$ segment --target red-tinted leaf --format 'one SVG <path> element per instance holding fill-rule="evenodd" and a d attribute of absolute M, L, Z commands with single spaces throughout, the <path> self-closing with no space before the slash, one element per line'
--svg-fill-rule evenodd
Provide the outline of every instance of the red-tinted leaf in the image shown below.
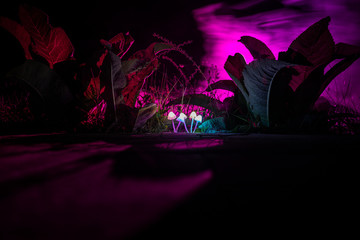
<path fill-rule="evenodd" d="M 104 90 L 104 86 L 101 90 L 100 87 L 100 79 L 98 75 L 97 77 L 95 77 L 91 78 L 90 82 L 85 92 L 84 93 L 85 98 L 91 100 L 97 100 L 100 96 Z"/>
<path fill-rule="evenodd" d="M 125 37 L 123 33 L 119 33 L 111 39 L 108 42 L 112 44 L 112 51 L 121 58 L 123 57 L 132 45 L 134 43 L 134 39 L 132 37 L 128 32 L 127 34 L 126 32 Z"/>
<path fill-rule="evenodd" d="M 275 58 L 273 54 L 266 44 L 259 40 L 253 37 L 249 36 L 242 36 L 239 42 L 243 43 L 248 50 L 249 50 L 252 55 L 254 59 L 271 59 L 275 60 Z"/>
<path fill-rule="evenodd" d="M 163 51 L 170 50 L 174 49 L 175 47 L 174 45 L 165 43 L 159 43 L 153 42 L 155 43 L 150 44 L 146 49 L 137 51 L 137 52 L 132 55 L 129 59 L 134 59 L 134 58 L 143 60 L 148 61 L 152 60 L 156 55 Z"/>
<path fill-rule="evenodd" d="M 329 33 L 328 26 L 330 21 L 330 17 L 326 17 L 312 25 L 308 28 L 299 36 L 291 43 L 290 48 L 297 52 L 301 54 L 311 63 L 315 66 L 327 64 L 331 61 L 335 51 L 335 44 L 330 32 Z"/>
<path fill-rule="evenodd" d="M 150 62 L 147 66 L 142 69 L 138 71 L 133 72 L 127 75 L 127 78 L 128 82 L 127 86 L 123 89 L 122 94 L 124 98 L 124 103 L 128 106 L 134 106 L 135 104 L 136 99 L 143 84 L 146 78 L 152 74 L 152 73 L 158 65 L 158 61 L 159 60 L 155 59 L 154 60 Z"/>
<path fill-rule="evenodd" d="M 51 68 L 56 63 L 64 61 L 68 59 L 72 56 L 74 49 L 71 42 L 66 34 L 63 29 L 59 28 L 53 28 L 49 23 L 48 15 L 36 8 L 24 5 L 19 7 L 19 16 L 22 23 L 24 27 L 28 32 L 33 40 L 31 45 L 34 52 L 47 60 Z"/>
<path fill-rule="evenodd" d="M 27 59 L 32 59 L 32 57 L 30 53 L 29 48 L 31 41 L 31 39 L 29 34 L 25 29 L 25 28 L 16 22 L 12 20 L 5 17 L 0 17 L 0 26 L 2 27 L 11 33 L 20 43 L 24 50 L 26 60 Z"/>
<path fill-rule="evenodd" d="M 247 102 L 248 100 L 248 92 L 245 86 L 244 82 L 244 78 L 242 72 L 245 68 L 246 64 L 245 60 L 241 54 L 237 53 L 233 56 L 229 56 L 224 66 L 225 69 L 231 78 L 235 83 L 239 89 L 246 100 Z"/>
<path fill-rule="evenodd" d="M 312 71 L 313 69 L 314 71 L 313 67 L 307 66 L 297 65 L 295 66 L 289 67 L 293 69 L 298 73 L 291 76 L 291 79 L 288 84 L 292 89 L 295 92 L 300 85 L 308 78 Z"/>
<path fill-rule="evenodd" d="M 230 73 L 238 79 L 241 79 L 242 77 L 242 72 L 246 65 L 245 59 L 244 58 L 241 54 L 237 53 L 233 56 L 228 56 L 228 58 L 226 62 L 225 63 L 224 67 L 227 72 Z"/>

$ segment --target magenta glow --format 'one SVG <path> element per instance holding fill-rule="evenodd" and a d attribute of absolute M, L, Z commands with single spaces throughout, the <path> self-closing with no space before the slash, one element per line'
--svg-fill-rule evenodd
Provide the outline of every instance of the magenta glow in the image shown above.
<path fill-rule="evenodd" d="M 249 14 L 248 13 L 251 8 L 266 1 L 258 0 L 260 1 L 244 1 L 241 3 L 231 5 L 224 3 L 219 3 L 206 6 L 193 11 L 193 15 L 197 22 L 199 30 L 203 33 L 204 41 L 204 46 L 206 53 L 203 59 L 203 63 L 217 65 L 221 79 L 230 79 L 223 67 L 228 55 L 233 55 L 237 52 L 241 53 L 244 57 L 247 63 L 251 62 L 253 59 L 249 51 L 238 41 L 240 37 L 246 35 L 254 37 L 264 42 L 274 54 L 276 58 L 280 51 L 286 51 L 292 41 L 309 26 L 320 19 L 326 16 L 330 16 L 332 20 L 330 23 L 329 29 L 336 43 L 342 42 L 355 45 L 360 45 L 360 35 L 357 33 L 360 28 L 359 4 L 354 0 L 322 0 L 318 1 L 302 0 L 283 0 L 279 6 Z M 359 100 L 360 85 L 356 79 L 360 74 L 360 61 L 358 60 L 348 69 L 334 80 L 329 86 L 323 95 L 329 99 L 335 102 L 347 105 L 351 101 L 353 106 L 358 106 Z M 351 90 L 347 95 L 345 101 L 342 96 L 349 82 Z"/>

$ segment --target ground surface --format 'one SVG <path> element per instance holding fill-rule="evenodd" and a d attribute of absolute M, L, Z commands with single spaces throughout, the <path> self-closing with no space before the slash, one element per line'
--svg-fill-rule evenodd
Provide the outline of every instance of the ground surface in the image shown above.
<path fill-rule="evenodd" d="M 189 135 L 179 134 L 143 135 L 82 135 L 58 133 L 46 134 L 0 136 L 0 239 L 180 239 L 189 239 L 211 237 L 222 239 L 238 239 L 248 234 L 252 236 L 281 237 L 291 239 L 295 236 L 320 236 L 337 234 L 342 237 L 355 231 L 355 221 L 351 218 L 358 215 L 355 210 L 359 199 L 355 197 L 358 189 L 355 179 L 358 170 L 357 165 L 360 136 L 279 135 L 261 134 L 239 135 Z"/>

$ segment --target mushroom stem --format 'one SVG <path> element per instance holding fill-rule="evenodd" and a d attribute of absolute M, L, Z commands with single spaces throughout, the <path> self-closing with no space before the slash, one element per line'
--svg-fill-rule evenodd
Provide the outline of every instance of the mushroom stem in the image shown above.
<path fill-rule="evenodd" d="M 185 123 L 184 122 L 185 129 L 187 132 L 188 134 L 189 132 Z"/>
<path fill-rule="evenodd" d="M 182 122 L 179 122 L 176 128 L 176 132 L 178 132 L 179 127 L 181 123 Z"/>
<path fill-rule="evenodd" d="M 193 132 L 192 128 L 193 130 L 193 125 L 194 119 L 192 117 L 191 126 L 190 132 L 192 133 Z"/>
<path fill-rule="evenodd" d="M 193 132 L 194 134 L 197 127 L 198 123 L 198 122 L 196 121 L 195 127 Z"/>
<path fill-rule="evenodd" d="M 172 124 L 174 132 L 175 133 L 177 133 L 177 129 L 176 129 L 174 124 L 174 120 L 172 120 Z"/>

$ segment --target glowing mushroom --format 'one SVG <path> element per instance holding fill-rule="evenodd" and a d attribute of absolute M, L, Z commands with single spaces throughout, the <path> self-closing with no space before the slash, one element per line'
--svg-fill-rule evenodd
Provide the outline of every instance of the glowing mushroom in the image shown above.
<path fill-rule="evenodd" d="M 172 121 L 173 129 L 176 134 L 177 130 L 178 129 L 175 129 L 174 123 L 174 119 L 176 119 L 176 116 L 171 110 L 168 115 L 168 120 L 171 120 Z"/>
<path fill-rule="evenodd" d="M 185 128 L 188 133 L 189 133 L 189 132 L 186 125 L 185 120 L 187 117 L 184 113 L 180 113 L 180 115 L 177 119 L 178 122 L 179 120 L 179 123 L 176 129 L 177 132 L 178 130 L 178 129 L 181 123 L 184 123 Z"/>
<path fill-rule="evenodd" d="M 196 123 L 195 128 L 193 132 L 195 132 L 195 131 L 199 122 L 200 124 L 202 121 L 202 116 L 201 115 L 197 115 L 195 119 Z"/>
<path fill-rule="evenodd" d="M 191 122 L 191 127 L 190 132 L 193 132 L 192 128 L 193 130 L 193 124 L 194 120 L 196 117 L 197 116 L 195 112 L 193 112 L 195 111 L 191 112 L 190 116 L 188 117 L 193 120 Z"/>

